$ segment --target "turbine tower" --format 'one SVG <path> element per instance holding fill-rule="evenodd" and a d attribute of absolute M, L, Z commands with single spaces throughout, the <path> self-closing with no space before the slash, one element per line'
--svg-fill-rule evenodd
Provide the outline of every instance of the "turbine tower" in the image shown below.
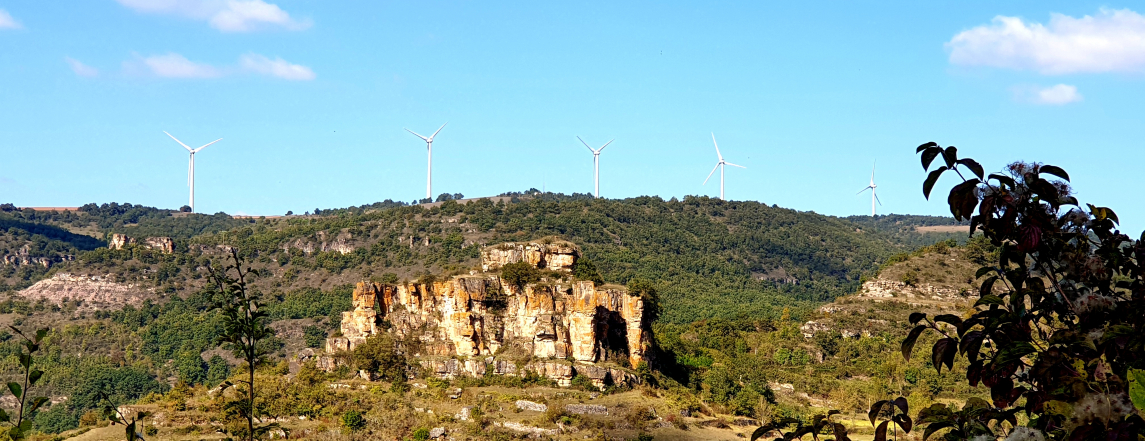
<path fill-rule="evenodd" d="M 717 169 L 717 168 L 721 171 L 720 182 L 720 199 L 724 200 L 724 165 L 730 165 L 735 167 L 746 168 L 746 167 L 735 164 L 725 161 L 720 152 L 713 133 L 712 135 L 713 143 L 715 147 L 719 161 L 705 180 L 703 185 L 705 185 Z"/>
<path fill-rule="evenodd" d="M 404 129 L 423 140 L 427 143 L 428 160 L 427 175 L 427 187 L 426 198 L 432 198 L 432 191 L 431 187 L 432 179 L 432 145 L 434 137 L 449 123 L 445 123 L 436 131 L 428 137 L 423 136 L 408 129 Z"/>
<path fill-rule="evenodd" d="M 190 204 L 191 212 L 195 212 L 194 179 L 194 164 L 195 154 L 208 146 L 221 141 L 221 138 L 195 149 L 191 148 L 164 130 L 165 135 L 166 134 L 189 151 L 189 152 L 188 185 L 190 188 Z"/>
<path fill-rule="evenodd" d="M 598 149 L 593 149 L 577 135 L 577 139 L 581 141 L 594 155 L 594 197 L 599 198 L 599 156 L 601 151 L 614 140 L 611 140 Z"/>
<path fill-rule="evenodd" d="M 876 213 L 876 200 L 880 206 L 881 204 L 881 200 L 878 200 L 876 192 L 877 185 L 875 184 L 874 179 L 875 166 L 873 163 L 871 177 L 869 186 L 865 188 L 858 193 L 857 194 L 870 190 L 872 197 L 872 217 L 874 217 Z"/>

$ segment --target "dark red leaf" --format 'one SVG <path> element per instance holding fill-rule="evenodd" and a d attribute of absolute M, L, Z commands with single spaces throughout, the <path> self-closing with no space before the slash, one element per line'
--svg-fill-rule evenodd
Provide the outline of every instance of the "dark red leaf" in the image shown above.
<path fill-rule="evenodd" d="M 943 172 L 948 169 L 945 167 L 940 167 L 930 173 L 924 182 L 923 188 L 924 196 L 925 198 L 929 199 L 929 196 L 934 186 Z"/>
<path fill-rule="evenodd" d="M 890 421 L 885 421 L 876 427 L 876 432 L 874 437 L 874 441 L 886 441 L 887 427 Z"/>
<path fill-rule="evenodd" d="M 899 408 L 900 411 L 905 414 L 909 412 L 907 399 L 903 397 L 897 397 L 893 402 L 894 405 Z"/>
<path fill-rule="evenodd" d="M 934 346 L 932 352 L 932 363 L 938 372 L 941 373 L 941 365 L 946 364 L 948 368 L 952 368 L 954 359 L 958 346 L 957 340 L 953 338 L 944 338 L 937 341 Z"/>
<path fill-rule="evenodd" d="M 880 400 L 872 405 L 868 412 L 868 416 L 870 421 L 873 427 L 878 415 L 886 404 L 890 402 L 887 400 Z"/>
<path fill-rule="evenodd" d="M 958 159 L 957 163 L 963 165 L 969 169 L 980 179 L 984 179 L 984 169 L 979 163 L 972 159 L 968 158 Z"/>
<path fill-rule="evenodd" d="M 1056 176 L 1068 182 L 1070 179 L 1067 173 L 1062 169 L 1058 167 L 1050 165 L 1044 165 L 1040 167 L 1039 172 Z"/>
<path fill-rule="evenodd" d="M 942 155 L 947 167 L 954 168 L 954 167 L 958 160 L 957 153 L 957 148 L 953 146 L 950 146 L 942 151 Z"/>
<path fill-rule="evenodd" d="M 910 331 L 907 337 L 903 341 L 901 347 L 901 351 L 904 357 L 904 359 L 909 360 L 911 356 L 913 349 L 917 339 L 926 328 L 926 325 L 918 325 Z"/>

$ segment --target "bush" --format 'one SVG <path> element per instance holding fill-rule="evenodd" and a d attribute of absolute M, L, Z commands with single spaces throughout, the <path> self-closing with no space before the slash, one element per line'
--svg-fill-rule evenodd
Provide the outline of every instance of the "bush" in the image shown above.
<path fill-rule="evenodd" d="M 526 262 L 517 262 L 502 266 L 501 272 L 501 276 L 504 281 L 509 284 L 522 289 L 527 284 L 536 282 L 540 280 L 540 273 L 536 267 Z"/>
<path fill-rule="evenodd" d="M 361 412 L 355 410 L 351 410 L 343 413 L 341 420 L 343 428 L 348 431 L 356 431 L 365 427 L 366 422 Z"/>
<path fill-rule="evenodd" d="M 602 276 L 593 262 L 586 258 L 579 258 L 574 264 L 572 268 L 573 276 L 579 280 L 587 280 L 592 281 L 596 285 L 600 285 L 604 283 Z"/>
<path fill-rule="evenodd" d="M 429 429 L 422 427 L 417 429 L 412 432 L 411 437 L 413 441 L 427 441 L 429 438 Z"/>
<path fill-rule="evenodd" d="M 326 337 L 326 332 L 322 328 L 315 326 L 308 326 L 304 328 L 304 339 L 307 347 L 312 348 L 319 348 L 324 344 Z"/>
<path fill-rule="evenodd" d="M 357 369 L 366 371 L 373 375 L 377 375 L 380 379 L 396 383 L 405 383 L 407 363 L 405 357 L 397 351 L 396 343 L 391 335 L 387 333 L 380 334 L 367 338 L 366 342 L 355 348 L 351 355 L 352 364 Z"/>

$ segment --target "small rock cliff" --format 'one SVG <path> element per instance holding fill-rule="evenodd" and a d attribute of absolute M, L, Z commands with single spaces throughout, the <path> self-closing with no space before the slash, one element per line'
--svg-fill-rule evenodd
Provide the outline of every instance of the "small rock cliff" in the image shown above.
<path fill-rule="evenodd" d="M 343 313 L 340 336 L 327 339 L 328 353 L 351 350 L 379 332 L 391 332 L 399 339 L 417 341 L 414 356 L 430 371 L 440 376 L 483 375 L 488 372 L 505 375 L 523 375 L 529 370 L 566 384 L 576 374 L 585 374 L 597 382 L 618 381 L 631 378 L 623 370 L 606 368 L 601 362 L 609 362 L 632 368 L 649 357 L 652 341 L 643 301 L 620 286 L 595 286 L 592 281 L 574 280 L 570 272 L 579 254 L 577 246 L 566 242 L 549 243 L 509 243 L 486 248 L 483 252 L 482 271 L 430 283 L 381 284 L 370 282 L 359 282 L 353 294 L 353 310 Z M 503 265 L 525 262 L 544 272 L 540 282 L 517 286 L 504 282 L 498 271 Z M 525 366 L 506 360 L 510 357 L 533 363 Z"/>

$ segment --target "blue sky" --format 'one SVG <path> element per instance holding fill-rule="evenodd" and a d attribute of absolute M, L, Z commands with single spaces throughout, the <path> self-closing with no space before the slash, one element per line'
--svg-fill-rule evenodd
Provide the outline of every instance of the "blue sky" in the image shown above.
<path fill-rule="evenodd" d="M 1132 232 L 1145 226 L 1145 207 L 1140 202 L 1144 101 L 1145 9 L 1136 5 L 1080 2 L 794 2 L 690 3 L 648 2 L 333 2 L 270 0 L 107 0 L 76 2 L 0 1 L 0 200 L 23 206 L 66 206 L 115 201 L 175 208 L 186 203 L 186 151 L 163 134 L 164 129 L 193 147 L 224 138 L 196 156 L 197 211 L 270 215 L 425 196 L 425 144 L 402 129 L 429 132 L 449 121 L 434 143 L 434 191 L 480 196 L 533 187 L 568 193 L 592 191 L 592 156 L 574 136 L 596 145 L 616 139 L 601 155 L 601 192 L 604 197 L 718 195 L 718 180 L 700 185 L 717 160 L 710 138 L 713 131 L 727 160 L 748 168 L 727 170 L 727 197 L 837 215 L 869 214 L 869 197 L 854 194 L 866 185 L 875 159 L 882 213 L 945 214 L 944 197 L 929 203 L 920 196 L 923 173 L 913 148 L 926 140 L 956 146 L 994 171 L 1014 160 L 1035 160 L 1064 167 L 1072 176 L 1081 201 L 1114 207 Z"/>

